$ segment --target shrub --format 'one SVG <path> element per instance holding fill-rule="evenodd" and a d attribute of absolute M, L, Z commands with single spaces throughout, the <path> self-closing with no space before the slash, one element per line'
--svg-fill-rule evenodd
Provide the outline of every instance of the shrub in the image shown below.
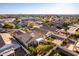
<path fill-rule="evenodd" d="M 29 29 L 27 28 L 18 28 L 21 30 L 25 31 L 29 31 Z"/>
<path fill-rule="evenodd" d="M 55 39 L 53 38 L 49 37 L 47 38 L 49 42 L 53 41 Z"/>
<path fill-rule="evenodd" d="M 37 55 L 38 54 L 43 55 L 47 53 L 52 47 L 53 49 L 53 45 L 50 45 L 46 44 L 48 45 L 40 44 L 36 47 L 30 47 L 29 49 L 32 54 L 33 55 Z"/>
<path fill-rule="evenodd" d="M 39 45 L 38 46 L 36 49 L 38 54 L 43 54 L 50 50 L 53 46 L 51 45 L 41 45 L 43 44 Z"/>
<path fill-rule="evenodd" d="M 8 23 L 4 24 L 3 28 L 10 29 L 14 29 L 15 28 L 15 24 L 11 23 Z"/>

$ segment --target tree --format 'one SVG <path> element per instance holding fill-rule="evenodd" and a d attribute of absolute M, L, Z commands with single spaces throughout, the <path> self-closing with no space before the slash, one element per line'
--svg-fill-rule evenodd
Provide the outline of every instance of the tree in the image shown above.
<path fill-rule="evenodd" d="M 78 36 L 79 36 L 79 28 L 75 31 L 75 35 Z"/>
<path fill-rule="evenodd" d="M 51 42 L 56 39 L 49 37 L 48 36 L 48 41 Z"/>
<path fill-rule="evenodd" d="M 48 19 L 44 19 L 43 22 L 45 24 L 48 26 L 51 26 L 52 24 L 52 22 Z"/>
<path fill-rule="evenodd" d="M 21 30 L 30 32 L 31 31 L 27 28 L 18 28 Z"/>
<path fill-rule="evenodd" d="M 11 23 L 8 23 L 4 24 L 3 28 L 10 29 L 14 29 L 15 28 L 15 24 Z"/>
<path fill-rule="evenodd" d="M 18 19 L 17 18 L 16 23 L 19 23 L 21 21 Z"/>
<path fill-rule="evenodd" d="M 22 21 L 18 20 L 20 19 L 17 19 L 13 21 L 15 22 L 13 23 L 17 24 Z"/>
<path fill-rule="evenodd" d="M 34 24 L 33 22 L 29 21 L 27 26 L 30 28 L 33 28 Z"/>
<path fill-rule="evenodd" d="M 53 46 L 51 45 L 45 45 L 41 44 L 37 46 L 39 47 L 36 48 L 38 54 L 44 54 L 48 52 L 52 47 L 53 49 Z"/>
<path fill-rule="evenodd" d="M 65 20 L 63 26 L 67 27 L 70 23 L 71 25 L 71 21 L 69 20 Z"/>
<path fill-rule="evenodd" d="M 37 51 L 36 48 L 30 47 L 29 48 L 29 49 L 32 55 L 37 55 Z"/>
<path fill-rule="evenodd" d="M 8 16 L 4 16 L 0 15 L 0 19 L 8 18 L 6 17 Z"/>
<path fill-rule="evenodd" d="M 41 44 L 39 45 L 38 46 L 34 48 L 35 47 L 29 47 L 29 49 L 32 54 L 33 55 L 37 55 L 38 54 L 43 55 L 48 52 L 52 47 L 53 49 L 53 45 L 50 45 L 46 44 L 48 45 Z"/>

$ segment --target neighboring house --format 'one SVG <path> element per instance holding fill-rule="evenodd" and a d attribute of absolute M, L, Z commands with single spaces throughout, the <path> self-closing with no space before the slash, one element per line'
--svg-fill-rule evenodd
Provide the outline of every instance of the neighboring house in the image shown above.
<path fill-rule="evenodd" d="M 67 26 L 70 28 L 66 31 L 71 34 L 75 34 L 76 30 L 79 29 L 79 25 L 77 24 L 75 24 L 71 26 Z"/>
<path fill-rule="evenodd" d="M 17 25 L 17 27 L 21 28 L 19 27 L 27 27 L 27 26 L 30 21 L 34 23 L 35 25 L 33 26 L 39 28 L 43 25 L 41 25 L 42 22 L 38 20 L 37 20 L 34 18 L 27 18 L 23 17 L 23 18 L 18 19 L 22 22 L 19 22 Z"/>
<path fill-rule="evenodd" d="M 39 28 L 43 26 L 43 25 L 38 24 L 34 23 L 36 24 L 32 27 L 37 28 Z"/>
<path fill-rule="evenodd" d="M 22 21 L 17 24 L 15 25 L 19 28 L 24 27 L 26 27 L 28 23 L 26 21 Z"/>
<path fill-rule="evenodd" d="M 39 20 L 34 21 L 38 24 L 42 24 L 43 22 L 38 19 Z"/>
<path fill-rule="evenodd" d="M 0 19 L 0 23 L 5 23 L 12 22 L 17 19 L 15 18 L 8 18 L 4 19 Z"/>
<path fill-rule="evenodd" d="M 69 35 L 64 29 L 58 30 L 60 29 L 58 29 L 54 26 L 50 27 L 43 24 L 43 26 L 39 28 L 50 31 L 52 35 L 63 39 L 67 38 Z"/>
<path fill-rule="evenodd" d="M 27 33 L 26 32 L 22 30 L 15 30 L 14 35 L 19 35 Z"/>
<path fill-rule="evenodd" d="M 35 21 L 35 18 L 29 18 L 23 17 L 19 19 L 22 21 Z"/>
<path fill-rule="evenodd" d="M 52 24 L 57 27 L 61 27 L 63 25 L 64 21 L 63 19 L 55 18 L 52 20 Z"/>
<path fill-rule="evenodd" d="M 75 45 L 75 49 L 74 47 L 75 52 L 79 53 L 79 40 L 78 40 Z"/>
<path fill-rule="evenodd" d="M 4 25 L 4 23 L 0 23 L 0 27 L 1 29 Z"/>
<path fill-rule="evenodd" d="M 76 53 L 72 51 L 67 49 L 67 48 L 60 46 L 58 46 L 57 49 L 57 51 L 66 55 L 71 56 L 78 56 L 78 53 Z"/>
<path fill-rule="evenodd" d="M 18 29 L 2 29 L 2 32 L 7 33 L 9 33 L 13 35 L 18 35 L 26 33 L 25 31 Z M 3 30 L 4 30 L 4 31 L 3 32 Z"/>
<path fill-rule="evenodd" d="M 41 28 L 34 28 L 33 31 L 34 32 L 38 33 L 37 34 L 41 33 L 41 36 L 47 37 L 53 34 L 52 33 L 52 32 L 48 30 Z"/>
<path fill-rule="evenodd" d="M 5 56 L 10 55 L 14 55 L 15 54 L 16 56 L 17 52 L 16 50 L 21 48 L 21 47 L 11 35 L 7 33 L 0 33 L 0 55 L 2 56 L 7 55 Z M 19 54 L 17 55 L 21 55 L 23 54 Z M 20 50 L 20 52 L 21 52 L 21 51 Z"/>
<path fill-rule="evenodd" d="M 54 26 L 50 27 L 45 24 L 41 24 L 43 25 L 39 28 L 43 29 L 54 32 L 58 29 Z"/>
<path fill-rule="evenodd" d="M 5 29 L 1 28 L 0 29 L 0 33 L 5 33 L 7 31 Z"/>
<path fill-rule="evenodd" d="M 38 23 L 37 25 L 35 19 L 29 18 L 25 18 L 24 19 L 20 19 L 18 20 L 22 21 L 17 24 L 17 27 L 21 28 L 19 27 L 27 27 L 29 22 L 33 22 L 31 23 L 35 24 L 34 27 L 39 27 Z"/>

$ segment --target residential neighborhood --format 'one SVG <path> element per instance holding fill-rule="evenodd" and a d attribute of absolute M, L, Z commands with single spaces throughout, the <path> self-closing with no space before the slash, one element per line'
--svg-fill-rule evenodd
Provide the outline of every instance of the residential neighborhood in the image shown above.
<path fill-rule="evenodd" d="M 0 56 L 78 56 L 79 54 L 79 16 L 77 15 L 1 15 L 0 18 Z"/>

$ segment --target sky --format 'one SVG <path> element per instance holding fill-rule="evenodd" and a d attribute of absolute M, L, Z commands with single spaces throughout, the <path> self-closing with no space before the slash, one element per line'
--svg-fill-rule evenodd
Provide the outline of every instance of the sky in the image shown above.
<path fill-rule="evenodd" d="M 79 14 L 79 3 L 0 3 L 0 14 Z"/>

